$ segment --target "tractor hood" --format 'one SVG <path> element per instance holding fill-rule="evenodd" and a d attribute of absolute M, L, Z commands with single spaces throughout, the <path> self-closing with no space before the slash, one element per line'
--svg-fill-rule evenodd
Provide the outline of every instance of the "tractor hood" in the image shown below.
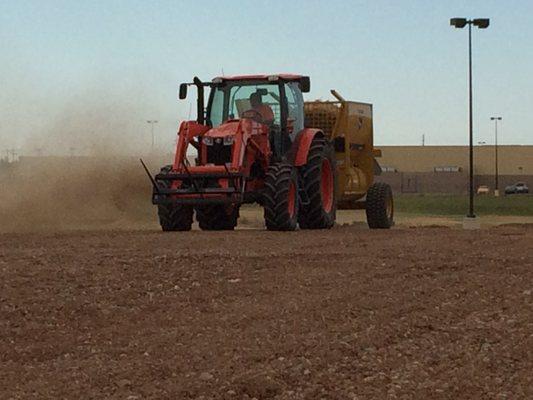
<path fill-rule="evenodd" d="M 229 136 L 233 136 L 237 133 L 241 120 L 229 120 L 218 126 L 210 129 L 209 131 L 203 135 L 214 138 L 223 138 Z"/>

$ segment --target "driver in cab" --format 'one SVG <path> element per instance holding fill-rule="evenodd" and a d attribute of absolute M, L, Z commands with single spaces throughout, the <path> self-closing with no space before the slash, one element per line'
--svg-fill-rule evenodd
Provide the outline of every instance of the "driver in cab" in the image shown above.
<path fill-rule="evenodd" d="M 262 99 L 262 94 L 258 92 L 254 92 L 249 97 L 251 108 L 244 113 L 244 117 L 248 117 L 253 119 L 260 123 L 268 125 L 272 125 L 275 119 L 273 111 L 269 105 L 263 104 Z"/>

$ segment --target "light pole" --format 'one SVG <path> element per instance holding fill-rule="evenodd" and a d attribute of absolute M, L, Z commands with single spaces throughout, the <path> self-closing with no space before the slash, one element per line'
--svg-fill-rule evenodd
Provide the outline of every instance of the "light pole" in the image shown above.
<path fill-rule="evenodd" d="M 472 25 L 476 26 L 480 29 L 484 29 L 488 28 L 490 22 L 489 19 L 477 19 L 469 20 L 465 18 L 452 18 L 450 21 L 450 25 L 456 28 L 463 28 L 468 24 L 469 32 L 469 47 L 468 51 L 469 57 L 469 167 L 470 171 L 469 182 L 469 211 L 467 217 L 470 218 L 475 218 L 474 209 L 474 188 L 473 175 L 474 171 L 473 150 L 473 127 L 472 86 Z"/>
<path fill-rule="evenodd" d="M 494 193 L 495 197 L 499 197 L 499 181 L 498 160 L 498 121 L 502 121 L 502 117 L 491 117 L 490 120 L 495 122 L 495 188 Z"/>
<path fill-rule="evenodd" d="M 152 154 L 154 151 L 154 145 L 155 141 L 154 134 L 154 124 L 159 122 L 156 120 L 147 120 L 147 123 L 151 125 L 151 150 Z"/>

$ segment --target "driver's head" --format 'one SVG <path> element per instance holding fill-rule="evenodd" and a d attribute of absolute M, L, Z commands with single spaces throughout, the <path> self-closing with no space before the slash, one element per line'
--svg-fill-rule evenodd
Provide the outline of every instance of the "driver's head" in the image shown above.
<path fill-rule="evenodd" d="M 251 104 L 252 108 L 256 108 L 262 104 L 262 95 L 260 94 L 261 93 L 255 92 L 251 94 L 249 99 Z"/>

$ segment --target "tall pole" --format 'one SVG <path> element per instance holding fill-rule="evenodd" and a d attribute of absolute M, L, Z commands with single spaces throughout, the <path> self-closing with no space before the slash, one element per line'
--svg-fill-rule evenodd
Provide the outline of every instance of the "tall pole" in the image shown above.
<path fill-rule="evenodd" d="M 154 124 L 159 122 L 156 120 L 147 120 L 147 124 L 148 122 L 151 126 L 151 151 L 153 154 L 154 150 L 155 139 L 154 134 Z"/>
<path fill-rule="evenodd" d="M 474 172 L 473 149 L 473 95 L 472 72 L 472 25 L 474 25 L 480 29 L 485 29 L 489 27 L 491 21 L 487 18 L 479 18 L 471 20 L 464 18 L 452 18 L 450 21 L 450 25 L 460 29 L 465 28 L 468 24 L 468 34 L 469 76 L 469 170 L 469 209 L 468 214 L 462 225 L 468 229 L 476 229 L 476 224 L 470 224 L 468 220 L 471 219 L 475 219 L 474 208 Z"/>
<path fill-rule="evenodd" d="M 472 24 L 468 24 L 469 32 L 469 164 L 470 174 L 469 191 L 470 189 L 469 198 L 469 212 L 468 217 L 475 218 L 474 209 L 474 179 L 473 175 L 474 171 L 473 158 L 473 109 L 472 100 L 473 96 L 472 83 Z"/>
<path fill-rule="evenodd" d="M 499 196 L 499 171 L 498 150 L 498 121 L 502 121 L 502 117 L 491 117 L 491 118 L 495 123 L 495 179 L 495 192 L 494 190 L 495 196 Z"/>
<path fill-rule="evenodd" d="M 499 185 L 498 178 L 499 180 L 498 163 L 498 121 L 496 118 L 495 123 L 495 192 L 498 193 L 499 191 Z"/>

